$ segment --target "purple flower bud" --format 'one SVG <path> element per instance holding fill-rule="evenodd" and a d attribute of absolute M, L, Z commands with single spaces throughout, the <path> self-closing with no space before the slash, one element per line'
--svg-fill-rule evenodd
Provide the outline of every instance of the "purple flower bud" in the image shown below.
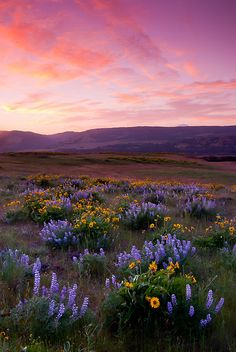
<path fill-rule="evenodd" d="M 60 301 L 60 302 L 64 301 L 67 291 L 67 290 L 66 286 L 63 286 L 62 290 L 61 288 Z"/>
<path fill-rule="evenodd" d="M 224 298 L 221 298 L 215 308 L 215 312 L 218 313 L 219 313 L 222 308 L 224 304 Z"/>
<path fill-rule="evenodd" d="M 40 273 L 41 267 L 41 262 L 39 258 L 38 257 L 33 265 L 32 273 L 34 274 L 37 269 Z"/>
<path fill-rule="evenodd" d="M 195 312 L 194 307 L 191 305 L 189 308 L 189 313 L 188 313 L 190 317 L 194 317 L 193 316 Z"/>
<path fill-rule="evenodd" d="M 176 296 L 177 295 L 173 294 L 171 296 L 171 301 L 173 306 L 177 305 L 177 301 Z"/>
<path fill-rule="evenodd" d="M 203 328 L 205 328 L 207 324 L 207 320 L 203 319 L 201 319 L 200 322 L 200 326 Z"/>
<path fill-rule="evenodd" d="M 58 313 L 56 319 L 58 322 L 60 319 L 63 315 L 65 311 L 65 307 L 63 303 L 61 303 L 59 307 Z"/>
<path fill-rule="evenodd" d="M 188 283 L 186 286 L 186 299 L 187 301 L 191 299 L 191 287 Z"/>
<path fill-rule="evenodd" d="M 34 286 L 33 291 L 34 295 L 38 295 L 39 294 L 40 282 L 40 274 L 38 270 L 36 270 L 34 274 Z"/>
<path fill-rule="evenodd" d="M 52 275 L 51 281 L 50 292 L 51 294 L 56 293 L 58 292 L 59 286 L 59 285 L 57 281 L 57 277 L 56 273 L 53 272 Z"/>
<path fill-rule="evenodd" d="M 105 286 L 107 289 L 110 288 L 110 280 L 111 279 L 107 278 L 106 277 Z"/>
<path fill-rule="evenodd" d="M 207 314 L 206 321 L 207 319 L 207 323 L 210 323 L 212 320 L 212 318 L 210 314 Z"/>
<path fill-rule="evenodd" d="M 73 304 L 72 309 L 72 314 L 71 316 L 74 320 L 78 315 L 78 306 L 75 304 Z"/>
<path fill-rule="evenodd" d="M 208 292 L 206 304 L 206 308 L 209 309 L 211 306 L 213 302 L 213 292 L 214 291 L 210 290 Z"/>
<path fill-rule="evenodd" d="M 171 302 L 167 302 L 167 308 L 169 315 L 171 315 L 173 311 L 173 307 Z"/>
<path fill-rule="evenodd" d="M 116 279 L 115 275 L 112 275 L 111 280 L 111 281 L 114 287 L 115 285 L 116 287 Z"/>
<path fill-rule="evenodd" d="M 55 303 L 56 302 L 52 299 L 49 304 L 49 307 L 48 314 L 50 318 L 54 313 Z"/>
<path fill-rule="evenodd" d="M 80 311 L 80 317 L 83 317 L 85 314 L 88 308 L 89 300 L 89 298 L 87 297 L 85 297 L 82 305 Z"/>
<path fill-rule="evenodd" d="M 76 296 L 77 284 L 74 284 L 72 288 L 70 289 L 69 290 L 68 302 L 68 306 L 69 308 L 72 307 L 75 302 Z"/>

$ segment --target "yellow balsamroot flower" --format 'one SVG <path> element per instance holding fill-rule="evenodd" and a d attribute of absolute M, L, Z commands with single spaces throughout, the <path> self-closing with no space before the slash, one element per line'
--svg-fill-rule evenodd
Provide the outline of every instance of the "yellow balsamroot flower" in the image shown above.
<path fill-rule="evenodd" d="M 173 224 L 173 228 L 175 229 L 179 229 L 183 226 L 181 224 L 177 223 L 175 224 Z"/>
<path fill-rule="evenodd" d="M 156 309 L 160 307 L 160 301 L 158 297 L 152 297 L 150 301 L 150 304 L 153 309 Z"/>
<path fill-rule="evenodd" d="M 156 226 L 155 225 L 153 222 L 152 224 L 150 224 L 149 228 L 152 229 Z"/>
<path fill-rule="evenodd" d="M 136 262 L 137 264 L 141 264 L 141 260 L 137 260 Z"/>
<path fill-rule="evenodd" d="M 129 269 L 133 269 L 136 265 L 135 266 L 135 262 L 131 262 L 129 265 Z"/>
<path fill-rule="evenodd" d="M 125 287 L 130 288 L 134 287 L 133 286 L 133 283 L 127 281 L 124 283 Z"/>
<path fill-rule="evenodd" d="M 119 222 L 121 220 L 117 217 L 113 217 L 112 220 L 112 222 Z"/>
<path fill-rule="evenodd" d="M 86 219 L 83 219 L 81 220 L 82 224 L 86 224 Z"/>
<path fill-rule="evenodd" d="M 231 226 L 230 225 L 229 230 L 230 235 L 233 235 L 235 232 L 235 227 Z"/>
<path fill-rule="evenodd" d="M 94 224 L 95 223 L 91 222 L 89 224 L 89 228 L 93 228 Z"/>
<path fill-rule="evenodd" d="M 145 298 L 149 303 L 151 301 L 151 297 L 147 296 Z"/>
<path fill-rule="evenodd" d="M 165 217 L 164 218 L 164 222 L 167 222 L 171 220 L 171 217 L 167 216 Z"/>
<path fill-rule="evenodd" d="M 177 269 L 181 268 L 180 267 L 178 260 L 175 264 L 175 268 Z"/>
<path fill-rule="evenodd" d="M 153 261 L 153 262 L 149 264 L 149 270 L 153 271 L 151 272 L 156 272 L 157 270 L 157 265 L 155 261 Z"/>
<path fill-rule="evenodd" d="M 11 207 L 15 206 L 20 205 L 20 201 L 18 200 L 14 200 L 16 201 L 13 201 L 7 204 L 6 207 Z"/>
<path fill-rule="evenodd" d="M 179 263 L 177 261 L 175 264 L 172 262 L 170 262 L 168 267 L 167 268 L 168 271 L 174 272 L 176 270 L 174 269 L 179 269 L 180 267 Z"/>
<path fill-rule="evenodd" d="M 197 281 L 196 279 L 193 275 L 187 274 L 185 274 L 185 276 L 188 280 L 189 278 L 194 285 Z"/>

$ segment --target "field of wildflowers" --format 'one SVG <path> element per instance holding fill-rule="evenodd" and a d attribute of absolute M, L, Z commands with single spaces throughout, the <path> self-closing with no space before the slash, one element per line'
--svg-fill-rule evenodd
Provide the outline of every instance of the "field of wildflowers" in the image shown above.
<path fill-rule="evenodd" d="M 85 351 L 115 351 L 232 351 L 236 351 L 236 319 L 234 313 L 236 306 L 235 294 L 236 284 L 236 210 L 235 186 L 211 184 L 194 184 L 171 181 L 141 181 L 85 177 L 73 178 L 50 175 L 39 175 L 15 180 L 11 188 L 2 180 L 1 189 L 8 189 L 6 200 L 1 199 L 0 250 L 0 351 L 52 352 Z"/>

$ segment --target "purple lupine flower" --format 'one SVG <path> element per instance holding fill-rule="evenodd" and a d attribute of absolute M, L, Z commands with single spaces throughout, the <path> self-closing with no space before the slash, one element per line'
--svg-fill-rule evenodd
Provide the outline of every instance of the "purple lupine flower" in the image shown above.
<path fill-rule="evenodd" d="M 58 313 L 56 319 L 58 322 L 60 319 L 63 315 L 65 311 L 65 307 L 63 303 L 61 303 L 59 307 Z"/>
<path fill-rule="evenodd" d="M 171 296 L 171 301 L 173 306 L 176 306 L 177 305 L 177 301 L 176 296 L 177 295 L 173 294 Z"/>
<path fill-rule="evenodd" d="M 19 260 L 22 265 L 26 267 L 29 265 L 29 256 L 25 254 L 21 254 L 21 256 Z M 17 253 L 15 250 L 16 254 L 17 254 Z M 17 260 L 16 257 L 15 259 Z"/>
<path fill-rule="evenodd" d="M 69 288 L 68 302 L 68 306 L 69 308 L 72 307 L 75 302 L 76 296 L 77 284 L 74 284 L 72 288 L 70 290 Z"/>
<path fill-rule="evenodd" d="M 36 270 L 40 271 L 41 269 L 41 262 L 39 258 L 38 257 L 33 265 L 32 273 L 34 274 Z"/>
<path fill-rule="evenodd" d="M 66 296 L 67 290 L 66 286 L 63 286 L 62 290 L 61 288 L 60 298 L 60 302 L 64 301 L 64 300 Z"/>
<path fill-rule="evenodd" d="M 206 321 L 208 320 L 202 319 L 200 321 L 200 326 L 203 328 L 205 328 L 208 322 Z"/>
<path fill-rule="evenodd" d="M 210 290 L 208 292 L 206 304 L 206 308 L 209 309 L 211 306 L 213 302 L 213 292 L 214 291 Z"/>
<path fill-rule="evenodd" d="M 104 256 L 103 257 L 105 256 L 105 252 L 104 252 L 103 248 L 100 248 L 100 252 L 99 250 L 100 256 Z"/>
<path fill-rule="evenodd" d="M 186 299 L 187 301 L 191 299 L 191 286 L 188 284 L 186 284 Z"/>
<path fill-rule="evenodd" d="M 188 315 L 191 317 L 193 317 L 193 316 L 195 312 L 194 308 L 192 305 L 189 307 L 189 311 Z"/>
<path fill-rule="evenodd" d="M 207 323 L 210 323 L 212 320 L 211 314 L 207 314 L 207 318 L 206 316 Z"/>
<path fill-rule="evenodd" d="M 33 291 L 34 295 L 38 295 L 39 294 L 40 284 L 40 273 L 37 269 L 34 274 L 34 286 Z"/>
<path fill-rule="evenodd" d="M 52 299 L 49 304 L 49 307 L 48 314 L 50 318 L 54 313 L 55 305 L 55 300 Z"/>
<path fill-rule="evenodd" d="M 85 297 L 82 305 L 80 311 L 80 317 L 83 317 L 87 311 L 89 302 L 89 298 L 87 297 Z"/>
<path fill-rule="evenodd" d="M 58 292 L 59 286 L 59 285 L 57 281 L 57 277 L 56 273 L 53 272 L 52 275 L 51 281 L 50 292 L 51 294 L 56 293 Z"/>
<path fill-rule="evenodd" d="M 116 286 L 116 276 L 114 275 L 112 275 L 111 280 L 113 286 Z"/>
<path fill-rule="evenodd" d="M 105 286 L 107 289 L 110 288 L 110 279 L 108 278 L 106 278 L 105 282 Z"/>
<path fill-rule="evenodd" d="M 221 298 L 215 308 L 215 312 L 218 313 L 219 313 L 222 308 L 224 304 L 224 298 Z"/>
<path fill-rule="evenodd" d="M 74 319 L 78 316 L 78 306 L 75 304 L 73 304 L 72 309 L 72 313 L 71 318 L 75 318 Z"/>
<path fill-rule="evenodd" d="M 171 302 L 169 300 L 167 303 L 167 308 L 169 315 L 171 315 L 173 311 L 173 307 Z"/>

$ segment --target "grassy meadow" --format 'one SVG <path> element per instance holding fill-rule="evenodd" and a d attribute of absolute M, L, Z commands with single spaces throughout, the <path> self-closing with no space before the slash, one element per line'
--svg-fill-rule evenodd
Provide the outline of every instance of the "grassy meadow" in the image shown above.
<path fill-rule="evenodd" d="M 158 352 L 199 351 L 230 352 L 236 350 L 236 302 L 235 298 L 236 282 L 236 199 L 235 162 L 208 162 L 202 159 L 168 154 L 71 154 L 43 153 L 10 153 L 0 155 L 0 351 L 55 352 L 119 352 L 123 351 Z"/>

